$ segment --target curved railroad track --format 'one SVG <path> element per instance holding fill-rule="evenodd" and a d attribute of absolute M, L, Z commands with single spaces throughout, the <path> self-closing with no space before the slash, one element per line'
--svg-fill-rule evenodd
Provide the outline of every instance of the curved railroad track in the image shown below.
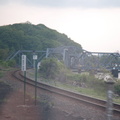
<path fill-rule="evenodd" d="M 102 111 L 106 111 L 106 101 L 99 99 L 98 99 L 88 96 L 81 94 L 76 93 L 66 90 L 59 88 L 49 85 L 45 84 L 46 83 L 37 82 L 36 85 L 38 89 L 42 89 L 53 93 L 55 94 L 59 94 L 60 95 L 71 99 L 75 101 L 83 103 L 83 104 L 91 106 L 97 109 L 101 109 Z M 23 79 L 24 81 L 24 76 L 22 74 L 19 70 L 17 70 L 13 72 L 12 75 L 14 77 L 22 82 L 24 82 Z M 113 103 L 113 114 L 119 116 L 120 116 L 120 104 Z M 26 83 L 30 85 L 35 86 L 35 81 L 32 80 L 28 78 L 26 78 Z"/>

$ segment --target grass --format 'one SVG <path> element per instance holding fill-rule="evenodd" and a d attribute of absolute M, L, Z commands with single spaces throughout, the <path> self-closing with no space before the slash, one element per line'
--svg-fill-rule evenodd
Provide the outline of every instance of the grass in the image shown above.
<path fill-rule="evenodd" d="M 87 95 L 93 97 L 105 100 L 106 99 L 105 94 L 106 93 L 104 93 L 98 92 L 100 93 L 96 92 L 95 91 L 95 90 L 91 88 L 85 88 L 72 86 L 67 84 L 66 86 L 66 84 L 62 84 L 57 82 L 56 86 L 61 88 L 75 92 Z"/>
<path fill-rule="evenodd" d="M 107 96 L 106 93 L 98 92 L 91 88 L 87 88 L 75 87 L 70 85 L 64 84 L 59 83 L 61 82 L 56 82 L 56 87 L 62 88 L 68 90 L 82 94 L 83 94 L 96 98 L 104 100 L 107 100 Z M 116 103 L 120 104 L 120 97 L 114 98 L 113 96 L 113 102 Z M 53 85 L 55 84 L 50 84 Z"/>
<path fill-rule="evenodd" d="M 120 97 L 116 98 L 113 98 L 113 102 L 116 103 L 120 104 Z"/>
<path fill-rule="evenodd" d="M 91 87 L 92 88 L 86 87 L 87 88 L 77 87 L 69 84 L 65 84 L 64 82 L 64 84 L 58 81 L 52 80 L 53 79 L 48 79 L 40 78 L 40 75 L 38 75 L 38 81 L 46 83 L 54 86 L 68 90 L 82 94 L 83 94 L 93 97 L 104 100 L 108 99 L 107 98 L 106 91 L 105 92 L 101 91 L 101 89 L 97 90 L 93 90 L 95 89 Z M 120 104 L 120 97 L 116 98 L 113 98 L 113 102 Z M 30 76 L 33 77 L 34 75 L 34 73 L 30 73 Z M 98 87 L 100 86 L 96 86 L 94 87 Z"/>

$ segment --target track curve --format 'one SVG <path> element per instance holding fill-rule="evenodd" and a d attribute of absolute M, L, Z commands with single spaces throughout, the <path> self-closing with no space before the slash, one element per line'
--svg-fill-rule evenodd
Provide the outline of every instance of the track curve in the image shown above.
<path fill-rule="evenodd" d="M 52 86 L 41 82 L 37 82 L 36 84 L 38 89 L 42 89 L 53 93 L 56 94 L 58 94 L 62 96 L 67 97 L 71 99 L 77 101 L 75 102 L 80 102 L 86 105 L 88 105 L 94 107 L 96 109 L 101 109 L 102 111 L 106 111 L 106 101 L 99 99 L 98 99 L 88 96 L 81 94 L 80 94 L 66 90 Z M 24 76 L 22 74 L 19 70 L 17 70 L 13 72 L 12 75 L 14 77 L 22 82 L 24 82 L 23 79 L 24 81 Z M 113 114 L 119 116 L 120 116 L 120 104 L 118 104 L 114 103 L 113 106 Z M 32 80 L 28 78 L 26 78 L 26 83 L 30 85 L 35 87 L 35 81 Z"/>

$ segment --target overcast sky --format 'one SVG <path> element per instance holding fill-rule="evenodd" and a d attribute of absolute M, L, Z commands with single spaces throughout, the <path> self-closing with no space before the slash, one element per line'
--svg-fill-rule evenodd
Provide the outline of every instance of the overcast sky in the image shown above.
<path fill-rule="evenodd" d="M 84 49 L 90 51 L 97 52 L 113 52 L 120 51 L 120 0 L 0 0 L 0 26 L 5 25 L 24 22 L 29 21 L 33 24 L 43 24 L 50 28 L 54 29 L 61 33 L 64 33 L 70 38 L 76 42 L 81 44 L 83 48 Z"/>

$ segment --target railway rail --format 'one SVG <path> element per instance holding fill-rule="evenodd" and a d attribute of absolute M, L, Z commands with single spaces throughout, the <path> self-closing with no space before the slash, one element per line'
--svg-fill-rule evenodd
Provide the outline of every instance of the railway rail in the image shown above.
<path fill-rule="evenodd" d="M 58 88 L 54 86 L 49 85 L 41 82 L 37 82 L 37 84 L 36 84 L 38 89 L 42 89 L 53 93 L 56 94 L 69 98 L 75 101 L 83 103 L 83 104 L 91 106 L 97 109 L 101 109 L 102 111 L 106 111 L 106 101 L 104 100 L 99 99 L 88 96 L 81 94 L 69 91 L 64 89 Z M 14 71 L 12 74 L 14 77 L 22 82 L 24 82 L 24 77 L 20 71 L 18 70 Z M 113 114 L 119 116 L 120 116 L 120 104 L 113 103 Z M 26 78 L 26 83 L 30 85 L 35 86 L 35 81 L 31 80 L 30 78 Z"/>

